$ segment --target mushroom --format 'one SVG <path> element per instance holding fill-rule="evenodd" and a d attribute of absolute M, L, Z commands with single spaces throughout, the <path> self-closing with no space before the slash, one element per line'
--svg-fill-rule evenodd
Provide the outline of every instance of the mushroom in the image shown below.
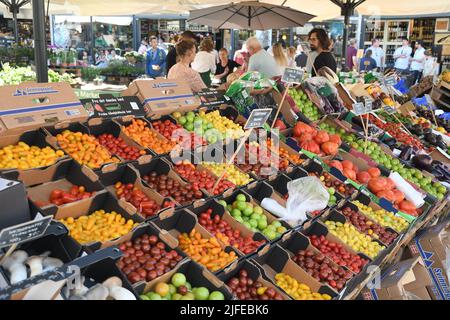
<path fill-rule="evenodd" d="M 13 253 L 8 257 L 4 261 L 2 264 L 5 269 L 10 273 L 10 279 L 11 285 L 27 279 L 27 270 L 24 262 L 28 259 L 28 255 L 25 251 L 19 250 Z"/>
<path fill-rule="evenodd" d="M 40 256 L 31 256 L 31 257 L 27 259 L 26 263 L 29 267 L 31 271 L 30 277 L 33 277 L 43 272 L 43 267 L 42 263 L 44 258 Z"/>
<path fill-rule="evenodd" d="M 103 286 L 104 286 L 109 289 L 109 297 L 113 298 L 115 300 L 136 300 L 136 298 L 133 293 L 126 289 L 122 287 L 122 281 L 120 278 L 116 277 L 111 277 L 109 278 L 103 282 Z"/>
<path fill-rule="evenodd" d="M 43 270 L 44 272 L 47 271 L 55 269 L 60 267 L 64 264 L 60 259 L 51 257 L 45 257 L 42 262 L 44 270 Z"/>
<path fill-rule="evenodd" d="M 104 286 L 100 284 L 98 284 L 93 287 L 86 293 L 85 298 L 88 300 L 106 300 L 109 295 L 109 289 Z"/>
<path fill-rule="evenodd" d="M 83 277 L 82 275 L 80 278 L 80 281 L 76 281 L 75 279 L 75 287 L 70 295 L 71 296 L 83 296 L 90 290 L 84 285 L 85 279 L 84 275 Z"/>

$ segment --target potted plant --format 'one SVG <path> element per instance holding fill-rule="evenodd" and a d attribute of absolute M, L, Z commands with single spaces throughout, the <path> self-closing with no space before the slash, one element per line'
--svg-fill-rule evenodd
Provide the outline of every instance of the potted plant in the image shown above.
<path fill-rule="evenodd" d="M 76 49 L 70 48 L 68 52 L 67 53 L 67 65 L 71 67 L 76 67 L 77 63 L 77 53 Z"/>

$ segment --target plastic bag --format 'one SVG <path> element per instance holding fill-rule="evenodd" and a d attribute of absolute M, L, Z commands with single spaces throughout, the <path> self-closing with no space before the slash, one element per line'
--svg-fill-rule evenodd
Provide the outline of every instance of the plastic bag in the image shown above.
<path fill-rule="evenodd" d="M 250 81 L 257 81 L 263 79 L 263 77 L 259 72 L 255 71 L 249 71 L 245 73 L 240 77 L 241 80 Z"/>
<path fill-rule="evenodd" d="M 335 86 L 331 84 L 329 80 L 324 77 L 315 77 L 307 79 L 304 83 L 306 89 L 310 91 L 317 96 L 321 97 L 321 104 L 318 106 L 321 111 L 326 114 L 337 113 L 344 111 L 344 107 L 343 103 Z"/>
<path fill-rule="evenodd" d="M 268 198 L 263 199 L 261 206 L 288 223 L 293 226 L 301 225 L 307 218 L 306 213 L 325 209 L 328 204 L 330 198 L 330 194 L 317 177 L 306 177 L 291 181 L 287 185 L 289 196 L 286 208 L 285 208 L 278 204 L 275 200 Z"/>

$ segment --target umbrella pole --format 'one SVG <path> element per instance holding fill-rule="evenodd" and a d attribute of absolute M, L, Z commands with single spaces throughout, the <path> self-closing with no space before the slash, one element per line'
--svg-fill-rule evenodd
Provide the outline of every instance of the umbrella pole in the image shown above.
<path fill-rule="evenodd" d="M 348 10 L 345 10 L 344 23 L 343 37 L 342 50 L 342 55 L 341 60 L 342 66 L 342 70 L 345 70 L 346 68 L 347 45 L 348 41 L 349 34 L 348 33 L 348 29 L 350 26 L 350 22 L 349 24 L 350 19 Z"/>
<path fill-rule="evenodd" d="M 14 30 L 14 34 L 15 42 L 18 47 L 19 44 L 19 37 L 18 22 L 18 18 L 17 16 L 19 8 L 17 6 L 14 1 L 14 3 L 12 7 L 11 6 L 13 16 Z"/>
<path fill-rule="evenodd" d="M 37 78 L 37 82 L 42 83 L 48 82 L 48 77 L 47 56 L 46 45 L 45 22 L 45 5 L 44 0 L 32 0 L 33 16 L 34 41 L 35 53 L 35 59 Z"/>

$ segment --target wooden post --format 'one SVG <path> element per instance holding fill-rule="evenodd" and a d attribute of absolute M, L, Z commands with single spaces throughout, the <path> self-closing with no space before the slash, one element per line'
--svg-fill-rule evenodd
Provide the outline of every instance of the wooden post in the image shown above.
<path fill-rule="evenodd" d="M 2 265 L 7 258 L 15 251 L 18 245 L 19 244 L 13 244 L 8 250 L 5 255 L 3 255 L 0 261 L 0 265 Z"/>
<path fill-rule="evenodd" d="M 283 104 L 286 98 L 288 91 L 292 84 L 293 83 L 288 83 L 279 106 L 278 106 L 276 114 L 271 128 L 273 129 L 277 120 L 279 114 L 281 110 Z"/>

